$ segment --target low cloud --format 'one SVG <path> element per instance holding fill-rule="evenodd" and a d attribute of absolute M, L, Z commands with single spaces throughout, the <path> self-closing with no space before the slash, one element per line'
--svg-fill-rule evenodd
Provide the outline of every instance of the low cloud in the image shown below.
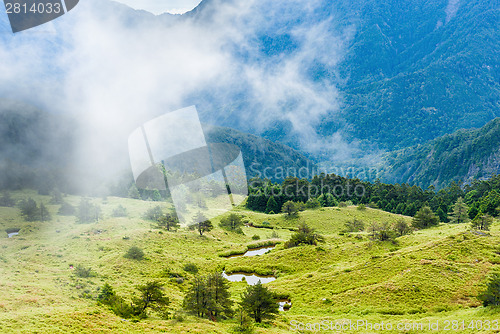
<path fill-rule="evenodd" d="M 242 2 L 211 1 L 214 11 L 206 11 L 201 16 L 184 18 L 150 17 L 145 13 L 134 14 L 122 6 L 104 1 L 87 0 L 80 3 L 72 12 L 55 21 L 57 34 L 39 35 L 32 33 L 0 36 L 1 94 L 24 99 L 50 111 L 71 114 L 80 121 L 82 128 L 79 147 L 82 167 L 104 177 L 121 167 L 126 169 L 128 162 L 124 150 L 127 135 L 143 122 L 167 112 L 209 99 L 213 105 L 202 114 L 202 120 L 220 125 L 232 125 L 244 131 L 262 134 L 277 124 L 288 124 L 286 137 L 296 138 L 300 147 L 311 152 L 330 150 L 331 159 L 347 159 L 357 148 L 345 140 L 340 131 L 328 137 L 318 134 L 318 128 L 325 119 L 337 117 L 342 98 L 337 86 L 341 79 L 338 75 L 337 68 L 355 31 L 355 26 L 338 26 L 332 14 L 321 14 L 323 1 L 276 0 L 265 3 L 254 0 Z M 324 79 L 316 72 L 327 73 L 328 80 Z M 233 102 L 239 107 L 232 109 L 226 107 Z M 265 35 L 274 40 L 264 42 Z"/>

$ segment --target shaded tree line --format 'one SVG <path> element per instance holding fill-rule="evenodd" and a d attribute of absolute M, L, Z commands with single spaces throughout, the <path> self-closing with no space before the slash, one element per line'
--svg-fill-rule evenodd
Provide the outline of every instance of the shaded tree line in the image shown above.
<path fill-rule="evenodd" d="M 285 179 L 281 184 L 257 178 L 249 179 L 249 197 L 247 201 L 247 208 L 256 211 L 271 213 L 278 213 L 285 203 L 289 201 L 314 205 L 318 202 L 322 207 L 331 207 L 345 203 L 360 204 L 397 214 L 401 214 L 414 217 L 422 207 L 427 206 L 438 216 L 441 222 L 448 222 L 457 214 L 453 212 L 456 201 L 460 198 L 467 207 L 467 217 L 472 220 L 479 214 L 483 215 L 496 216 L 500 215 L 500 176 L 496 175 L 487 180 L 476 180 L 469 184 L 465 185 L 454 182 L 444 189 L 437 190 L 432 186 L 426 189 L 415 185 L 411 186 L 407 184 L 384 184 L 379 181 L 369 182 L 356 179 L 351 179 L 331 174 L 320 174 L 309 180 L 292 177 Z"/>

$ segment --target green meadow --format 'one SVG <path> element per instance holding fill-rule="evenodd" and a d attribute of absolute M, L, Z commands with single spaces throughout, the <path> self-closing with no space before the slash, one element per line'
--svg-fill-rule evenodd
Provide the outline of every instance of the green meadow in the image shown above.
<path fill-rule="evenodd" d="M 394 222 L 401 218 L 411 223 L 411 218 L 374 209 L 359 210 L 354 206 L 342 208 L 322 208 L 300 212 L 298 218 L 285 219 L 283 214 L 268 215 L 239 208 L 234 209 L 253 225 L 267 228 L 243 227 L 244 234 L 231 233 L 218 227 L 220 217 L 213 220 L 214 229 L 200 237 L 197 232 L 184 229 L 173 232 L 157 229 L 154 223 L 141 218 L 146 210 L 159 204 L 168 210 L 169 204 L 112 197 L 90 199 L 101 206 L 103 217 L 95 224 L 78 224 L 74 216 L 57 216 L 59 205 L 49 205 L 50 197 L 37 195 L 34 191 L 11 192 L 15 200 L 30 197 L 45 203 L 52 215 L 50 222 L 27 222 L 22 219 L 18 208 L 0 207 L 0 333 L 228 333 L 235 324 L 234 320 L 215 322 L 181 314 L 182 299 L 195 275 L 184 270 L 185 265 L 191 263 L 199 267 L 199 274 L 205 274 L 215 270 L 273 275 L 278 279 L 265 285 L 292 303 L 290 310 L 281 312 L 271 323 L 256 326 L 256 333 L 284 333 L 335 332 L 327 323 L 392 324 L 393 329 L 383 331 L 363 326 L 345 332 L 376 333 L 408 333 L 437 332 L 410 326 L 417 324 L 439 324 L 439 332 L 445 332 L 446 323 L 452 332 L 453 320 L 466 327 L 460 333 L 500 333 L 500 327 L 495 330 L 493 321 L 500 321 L 500 309 L 482 306 L 477 297 L 485 288 L 488 275 L 500 265 L 500 223 L 495 221 L 489 233 L 481 234 L 470 231 L 468 224 L 458 225 L 444 224 L 397 238 L 397 243 L 372 241 L 366 232 L 342 233 L 345 221 L 356 218 L 368 224 L 372 222 Z M 108 282 L 127 301 L 137 293 L 135 286 L 152 280 L 160 280 L 170 301 L 171 319 L 165 320 L 153 316 L 137 322 L 120 318 L 95 300 L 99 288 Z M 323 244 L 285 249 L 283 244 L 300 222 L 305 222 L 326 237 Z M 261 256 L 226 258 L 228 254 L 241 253 L 257 244 L 278 243 L 273 250 Z M 123 256 L 132 245 L 144 249 L 145 257 L 142 261 L 128 259 Z M 237 303 L 246 286 L 245 282 L 231 283 L 232 298 Z M 95 275 L 87 279 L 75 276 L 75 266 L 91 267 Z M 127 209 L 128 217 L 114 218 L 111 213 L 120 204 Z M 65 196 L 63 200 L 77 206 L 81 197 Z M 8 239 L 6 230 L 19 229 L 19 234 Z M 407 324 L 407 330 L 397 330 L 397 324 Z M 312 331 L 306 330 L 306 324 L 311 324 Z M 478 329 L 481 320 L 485 325 Z"/>

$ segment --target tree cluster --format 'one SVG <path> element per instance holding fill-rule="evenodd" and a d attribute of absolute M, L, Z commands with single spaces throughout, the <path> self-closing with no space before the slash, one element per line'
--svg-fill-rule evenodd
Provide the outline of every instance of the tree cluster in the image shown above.
<path fill-rule="evenodd" d="M 167 307 L 170 303 L 169 298 L 164 295 L 163 286 L 159 281 L 153 281 L 136 287 L 139 293 L 139 295 L 132 298 L 132 303 L 128 303 L 124 298 L 116 294 L 112 287 L 107 283 L 102 287 L 97 299 L 99 303 L 106 305 L 117 315 L 124 318 L 129 318 L 134 317 L 142 319 L 148 316 L 147 311 L 150 309 L 157 313 L 163 318 L 168 319 L 168 314 Z"/>
<path fill-rule="evenodd" d="M 378 181 L 370 182 L 347 178 L 331 174 L 315 175 L 312 180 L 301 179 L 290 177 L 284 180 L 281 184 L 257 178 L 249 179 L 249 197 L 246 204 L 248 209 L 269 213 L 278 213 L 284 204 L 289 201 L 296 203 L 306 203 L 313 200 L 319 202 L 322 207 L 340 206 L 340 203 L 362 204 L 371 207 L 375 207 L 388 212 L 414 217 L 421 208 L 427 206 L 434 212 L 441 222 L 449 222 L 460 223 L 467 222 L 464 211 L 469 219 L 474 219 L 480 212 L 494 217 L 500 215 L 500 175 L 494 176 L 487 180 L 480 181 L 476 180 L 469 185 L 458 184 L 453 182 L 447 187 L 438 191 L 432 186 L 426 189 L 415 185 L 401 184 L 385 184 Z M 457 212 L 455 206 L 460 198 L 460 203 Z"/>
<path fill-rule="evenodd" d="M 228 281 L 223 277 L 221 273 L 214 273 L 204 276 L 197 276 L 192 283 L 183 301 L 183 308 L 189 313 L 201 318 L 207 318 L 213 321 L 220 319 L 232 318 L 236 312 L 232 309 L 233 303 L 230 297 Z M 258 324 L 266 319 L 271 319 L 278 313 L 279 307 L 277 301 L 277 295 L 262 285 L 260 281 L 255 285 L 249 285 L 241 297 L 237 314 L 239 325 L 238 327 L 248 327 L 245 319 L 246 315 L 250 315 Z"/>
<path fill-rule="evenodd" d="M 27 221 L 47 221 L 51 220 L 51 216 L 46 206 L 41 202 L 39 206 L 31 197 L 26 199 L 22 199 L 19 203 L 19 208 L 21 212 L 21 216 Z"/>

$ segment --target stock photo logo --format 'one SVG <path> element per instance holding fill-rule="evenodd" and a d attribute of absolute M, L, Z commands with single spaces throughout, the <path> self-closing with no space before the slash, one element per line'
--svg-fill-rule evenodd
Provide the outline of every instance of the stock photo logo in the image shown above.
<path fill-rule="evenodd" d="M 57 18 L 65 14 L 74 8 L 78 4 L 79 0 L 44 0 L 40 1 L 28 0 L 4 0 L 5 9 L 8 16 L 13 33 L 22 31 L 44 24 Z"/>
<path fill-rule="evenodd" d="M 145 189 L 169 192 L 181 225 L 185 226 L 202 222 L 206 220 L 223 214 L 242 202 L 248 194 L 245 166 L 240 148 L 234 145 L 225 143 L 207 143 L 204 132 L 195 106 L 186 108 L 171 112 L 147 122 L 133 131 L 128 140 L 129 153 L 133 173 L 136 184 L 139 189 Z"/>

